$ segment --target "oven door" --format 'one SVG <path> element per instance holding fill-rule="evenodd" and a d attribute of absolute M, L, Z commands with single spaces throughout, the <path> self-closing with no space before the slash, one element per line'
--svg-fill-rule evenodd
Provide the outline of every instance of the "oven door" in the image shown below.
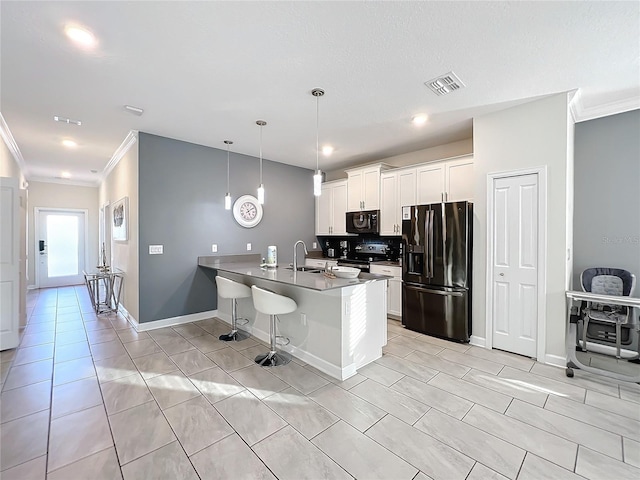
<path fill-rule="evenodd" d="M 340 266 L 345 266 L 359 268 L 362 272 L 369 273 L 370 271 L 369 264 L 370 263 L 361 261 L 344 259 L 339 259 L 337 265 Z"/>

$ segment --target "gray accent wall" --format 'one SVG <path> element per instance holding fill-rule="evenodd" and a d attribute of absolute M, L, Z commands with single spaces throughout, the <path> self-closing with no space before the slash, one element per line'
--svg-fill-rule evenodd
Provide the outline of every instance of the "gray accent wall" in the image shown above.
<path fill-rule="evenodd" d="M 574 257 L 574 289 L 581 290 L 579 276 L 584 269 L 597 266 L 623 268 L 640 277 L 640 109 L 624 113 L 575 124 Z M 640 297 L 640 286 L 637 285 L 633 296 Z"/>
<path fill-rule="evenodd" d="M 310 248 L 315 238 L 315 203 L 312 185 L 313 171 L 263 159 L 263 181 L 265 189 L 264 217 L 259 225 L 249 229 L 242 227 L 235 222 L 231 211 L 225 210 L 227 154 L 225 149 L 216 149 L 140 132 L 139 137 L 139 207 L 140 323 L 209 311 L 217 308 L 217 295 L 214 278 L 215 272 L 197 267 L 197 257 L 212 255 L 211 246 L 217 243 L 219 255 L 258 253 L 265 257 L 268 245 L 278 246 L 278 262 L 282 268 L 292 261 L 294 242 L 302 238 Z M 259 181 L 259 158 L 237 154 L 231 152 L 230 191 L 234 201 L 241 195 L 249 194 L 255 196 Z M 149 255 L 149 245 L 163 245 L 164 253 L 160 255 Z M 252 243 L 251 253 L 246 250 L 246 243 Z"/>

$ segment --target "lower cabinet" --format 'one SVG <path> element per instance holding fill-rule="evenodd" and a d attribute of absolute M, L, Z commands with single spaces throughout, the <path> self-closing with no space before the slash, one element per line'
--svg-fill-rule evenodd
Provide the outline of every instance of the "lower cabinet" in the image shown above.
<path fill-rule="evenodd" d="M 401 317 L 402 313 L 402 268 L 399 266 L 391 266 L 370 264 L 370 273 L 390 276 L 394 278 L 388 279 L 387 298 L 387 314 L 394 316 Z"/>

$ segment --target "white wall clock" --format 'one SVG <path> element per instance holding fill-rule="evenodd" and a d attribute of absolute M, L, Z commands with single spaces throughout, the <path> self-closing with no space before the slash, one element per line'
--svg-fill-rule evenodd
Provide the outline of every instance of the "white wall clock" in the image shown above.
<path fill-rule="evenodd" d="M 246 228 L 252 228 L 259 224 L 263 215 L 263 208 L 256 198 L 250 195 L 243 195 L 236 200 L 233 207 L 233 215 L 238 224 Z"/>

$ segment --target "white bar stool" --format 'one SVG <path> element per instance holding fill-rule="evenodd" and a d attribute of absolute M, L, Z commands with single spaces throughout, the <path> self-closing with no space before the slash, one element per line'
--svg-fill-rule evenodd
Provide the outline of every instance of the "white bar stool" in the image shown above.
<path fill-rule="evenodd" d="M 276 352 L 276 315 L 290 313 L 297 309 L 297 304 L 293 299 L 265 290 L 253 285 L 251 288 L 254 306 L 256 311 L 270 315 L 270 350 L 268 353 L 259 355 L 255 358 L 255 362 L 262 366 L 277 366 L 286 364 L 291 361 L 291 357 L 284 352 Z"/>
<path fill-rule="evenodd" d="M 219 340 L 226 341 L 240 341 L 249 337 L 249 335 L 237 329 L 237 298 L 247 298 L 251 296 L 251 291 L 249 287 L 241 283 L 239 283 L 218 275 L 215 277 L 216 281 L 218 295 L 223 298 L 227 298 L 232 300 L 232 332 L 219 336 Z"/>

